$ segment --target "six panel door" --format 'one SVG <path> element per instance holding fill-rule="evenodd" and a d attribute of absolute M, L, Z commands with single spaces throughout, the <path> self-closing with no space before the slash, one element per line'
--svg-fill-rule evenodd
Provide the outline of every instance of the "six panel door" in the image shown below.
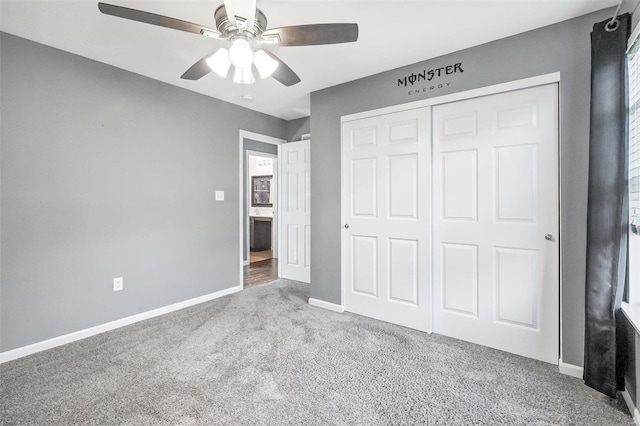
<path fill-rule="evenodd" d="M 558 364 L 559 303 L 558 144 L 558 88 L 553 84 L 446 104 L 433 107 L 433 157 L 434 195 L 433 199 L 434 275 L 434 332 L 551 363 Z"/>
<path fill-rule="evenodd" d="M 308 283 L 310 282 L 310 140 L 286 143 L 281 146 L 281 168 L 282 184 L 281 211 L 282 225 L 281 229 L 282 243 L 279 261 L 280 277 Z"/>
<path fill-rule="evenodd" d="M 430 214 L 428 202 L 430 198 L 430 119 L 429 108 L 422 108 L 343 123 L 342 191 L 343 195 L 343 284 L 344 310 L 424 331 L 431 331 L 430 268 Z"/>

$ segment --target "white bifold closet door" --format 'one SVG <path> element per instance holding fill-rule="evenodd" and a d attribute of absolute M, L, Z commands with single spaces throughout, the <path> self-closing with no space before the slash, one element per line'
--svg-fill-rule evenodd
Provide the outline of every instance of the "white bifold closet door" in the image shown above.
<path fill-rule="evenodd" d="M 551 363 L 558 364 L 559 300 L 558 86 L 554 84 L 446 104 L 433 107 L 433 206 L 434 332 Z"/>
<path fill-rule="evenodd" d="M 342 163 L 343 223 L 343 307 L 348 311 L 424 331 L 431 331 L 430 262 L 430 178 L 430 111 L 429 107 L 352 121 L 343 123 Z"/>
<path fill-rule="evenodd" d="M 281 253 L 279 259 L 280 277 L 308 283 L 310 282 L 310 140 L 292 142 L 281 145 L 281 163 L 280 167 L 281 187 L 281 201 L 280 205 L 281 213 Z"/>

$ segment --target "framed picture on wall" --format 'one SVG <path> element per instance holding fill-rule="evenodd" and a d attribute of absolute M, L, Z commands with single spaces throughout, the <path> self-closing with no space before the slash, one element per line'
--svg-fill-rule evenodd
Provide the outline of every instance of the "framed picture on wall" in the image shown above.
<path fill-rule="evenodd" d="M 265 176 L 252 176 L 251 179 L 252 195 L 252 199 L 251 206 L 256 207 L 272 207 L 273 205 L 271 197 L 271 189 L 272 185 L 273 175 L 267 175 Z"/>

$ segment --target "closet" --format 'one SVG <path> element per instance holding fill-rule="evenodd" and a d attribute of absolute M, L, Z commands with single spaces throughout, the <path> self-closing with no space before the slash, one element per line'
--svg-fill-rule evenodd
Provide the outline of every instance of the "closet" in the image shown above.
<path fill-rule="evenodd" d="M 448 102 L 432 100 L 344 118 L 342 125 L 342 230 L 343 306 L 348 311 L 428 332 L 434 332 L 556 364 L 559 356 L 559 249 L 558 84 L 553 83 Z"/>

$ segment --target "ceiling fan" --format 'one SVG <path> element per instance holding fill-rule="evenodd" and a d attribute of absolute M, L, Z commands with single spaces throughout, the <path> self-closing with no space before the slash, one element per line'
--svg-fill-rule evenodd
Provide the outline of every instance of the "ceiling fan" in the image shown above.
<path fill-rule="evenodd" d="M 193 23 L 144 11 L 103 3 L 98 3 L 99 12 L 117 17 L 201 35 L 228 42 L 228 48 L 224 47 L 198 61 L 187 70 L 180 78 L 190 80 L 197 80 L 212 71 L 224 78 L 228 77 L 230 69 L 234 68 L 233 81 L 242 84 L 252 84 L 255 80 L 255 70 L 263 79 L 271 76 L 285 86 L 291 86 L 301 81 L 297 74 L 273 53 L 260 47 L 275 46 L 305 46 L 344 43 L 358 41 L 358 25 L 354 23 L 334 23 L 301 25 L 267 29 L 267 19 L 263 12 L 256 8 L 256 0 L 225 0 L 214 12 L 216 29 Z"/>

